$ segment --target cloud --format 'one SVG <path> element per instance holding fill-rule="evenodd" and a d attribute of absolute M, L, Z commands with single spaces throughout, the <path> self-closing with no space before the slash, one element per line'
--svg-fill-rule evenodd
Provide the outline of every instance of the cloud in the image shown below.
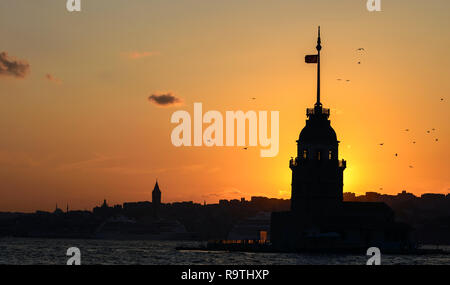
<path fill-rule="evenodd" d="M 0 76 L 11 76 L 17 78 L 25 78 L 25 77 L 28 73 L 30 69 L 30 65 L 25 61 L 23 60 L 19 60 L 13 57 L 9 57 L 7 52 L 0 52 Z"/>
<path fill-rule="evenodd" d="M 154 104 L 161 107 L 167 107 L 182 104 L 182 99 L 175 96 L 172 93 L 168 92 L 170 93 L 160 94 L 153 94 L 148 97 L 148 100 Z"/>
<path fill-rule="evenodd" d="M 238 189 L 234 187 L 222 187 L 213 192 L 202 194 L 201 197 L 203 199 L 240 199 L 240 198 L 245 196 L 249 196 L 249 194 L 241 191 Z"/>
<path fill-rule="evenodd" d="M 125 56 L 131 59 L 138 59 L 146 57 L 155 56 L 160 54 L 157 52 L 141 52 L 136 51 L 132 52 L 124 53 Z"/>
<path fill-rule="evenodd" d="M 55 77 L 50 74 L 46 74 L 45 77 L 46 79 L 55 83 L 58 83 L 59 84 L 63 82 L 59 79 Z"/>

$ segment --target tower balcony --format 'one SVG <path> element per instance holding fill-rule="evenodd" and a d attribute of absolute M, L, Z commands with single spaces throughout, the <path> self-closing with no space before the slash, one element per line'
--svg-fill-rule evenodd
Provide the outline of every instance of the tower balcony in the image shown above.
<path fill-rule="evenodd" d="M 302 164 L 309 163 L 322 163 L 320 164 L 327 163 L 336 163 L 336 160 L 330 159 L 319 160 L 313 159 L 308 159 L 296 157 L 295 159 L 293 158 L 290 159 L 289 163 L 289 167 L 292 169 Z M 339 168 L 345 169 L 346 167 L 346 160 L 337 160 L 337 164 Z"/>
<path fill-rule="evenodd" d="M 297 166 L 298 164 L 298 158 L 293 159 L 292 157 L 289 162 L 289 166 L 291 169 Z"/>
<path fill-rule="evenodd" d="M 319 108 L 321 109 L 313 108 L 307 108 L 306 113 L 306 114 L 308 117 L 314 115 L 326 115 L 328 117 L 330 114 L 330 109 L 326 108 Z"/>

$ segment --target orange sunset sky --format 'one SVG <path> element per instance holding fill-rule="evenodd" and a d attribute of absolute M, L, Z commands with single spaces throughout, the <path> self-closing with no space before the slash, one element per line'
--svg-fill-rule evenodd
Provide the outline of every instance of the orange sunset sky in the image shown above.
<path fill-rule="evenodd" d="M 5 60 L 18 62 L 23 68 L 19 74 L 0 73 L 0 211 L 53 210 L 56 202 L 63 209 L 68 202 L 71 209 L 89 209 L 107 199 L 109 204 L 149 200 L 156 177 L 161 185 L 163 202 L 188 201 L 215 203 L 219 200 L 255 196 L 290 198 L 291 173 L 288 164 L 290 157 L 296 155 L 296 140 L 305 123 L 305 110 L 315 103 L 316 65 L 304 64 L 304 55 L 315 53 L 317 26 L 322 26 L 322 104 L 331 110 L 330 121 L 340 140 L 340 159 L 348 160 L 344 175 L 344 191 L 362 194 L 369 191 L 391 194 L 406 190 L 417 195 L 428 192 L 447 194 L 450 188 L 449 111 L 450 75 L 450 0 L 382 0 L 382 12 L 367 12 L 365 0 L 276 0 L 154 0 L 82 0 L 82 12 L 66 12 L 65 1 L 40 0 L 36 1 L 2 0 L 0 4 L 0 52 Z M 170 123 L 170 116 L 177 110 L 186 110 L 193 116 L 193 102 L 202 102 L 204 111 L 217 110 L 224 115 L 227 110 L 276 110 L 280 112 L 280 153 L 274 158 L 260 158 L 260 146 L 245 151 L 240 147 L 173 147 L 169 136 L 176 125 Z M 160 108 L 148 100 L 149 95 L 169 93 L 183 100 L 182 105 Z"/>

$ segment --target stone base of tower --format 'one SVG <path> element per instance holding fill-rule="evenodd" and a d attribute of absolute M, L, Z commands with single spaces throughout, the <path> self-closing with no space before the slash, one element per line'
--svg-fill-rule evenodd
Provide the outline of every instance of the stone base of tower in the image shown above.
<path fill-rule="evenodd" d="M 271 218 L 271 242 L 274 248 L 280 251 L 290 252 L 313 251 L 329 252 L 338 251 L 344 251 L 349 252 L 366 250 L 370 247 L 375 246 L 387 252 L 391 250 L 397 252 L 402 250 L 406 250 L 412 247 L 409 236 L 410 231 L 410 227 L 404 224 L 395 222 L 392 210 L 385 203 L 353 203 L 343 202 L 339 210 L 328 215 L 316 215 L 290 211 L 284 212 L 273 212 Z"/>

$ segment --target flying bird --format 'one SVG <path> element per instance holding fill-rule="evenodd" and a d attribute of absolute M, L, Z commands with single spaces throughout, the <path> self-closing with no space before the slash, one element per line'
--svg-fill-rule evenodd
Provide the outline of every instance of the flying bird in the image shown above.
<path fill-rule="evenodd" d="M 435 141 L 438 141 L 438 138 L 436 138 Z"/>
<path fill-rule="evenodd" d="M 247 150 L 248 148 L 249 147 L 244 147 L 243 150 Z"/>
<path fill-rule="evenodd" d="M 413 168 L 414 167 L 410 165 L 409 168 Z"/>
<path fill-rule="evenodd" d="M 361 64 L 361 62 L 356 62 L 359 64 Z"/>
<path fill-rule="evenodd" d="M 339 78 L 340 79 L 336 79 L 339 81 L 343 80 Z"/>
<path fill-rule="evenodd" d="M 359 48 L 355 51 L 365 51 L 365 49 L 363 48 Z"/>
<path fill-rule="evenodd" d="M 250 98 L 253 100 L 254 100 L 257 98 L 255 97 Z"/>
<path fill-rule="evenodd" d="M 430 133 L 429 129 L 428 131 L 427 129 L 427 133 Z"/>
<path fill-rule="evenodd" d="M 417 142 L 413 141 L 412 143 L 415 144 Z"/>
<path fill-rule="evenodd" d="M 440 101 L 444 101 L 443 97 L 442 99 L 441 97 Z"/>
<path fill-rule="evenodd" d="M 346 82 L 350 82 L 351 81 L 347 79 Z"/>
<path fill-rule="evenodd" d="M 409 131 L 409 129 L 405 129 L 405 131 Z"/>
<path fill-rule="evenodd" d="M 385 144 L 383 143 L 378 144 L 381 146 L 382 146 Z"/>
<path fill-rule="evenodd" d="M 398 155 L 396 152 L 395 154 L 396 158 Z"/>

